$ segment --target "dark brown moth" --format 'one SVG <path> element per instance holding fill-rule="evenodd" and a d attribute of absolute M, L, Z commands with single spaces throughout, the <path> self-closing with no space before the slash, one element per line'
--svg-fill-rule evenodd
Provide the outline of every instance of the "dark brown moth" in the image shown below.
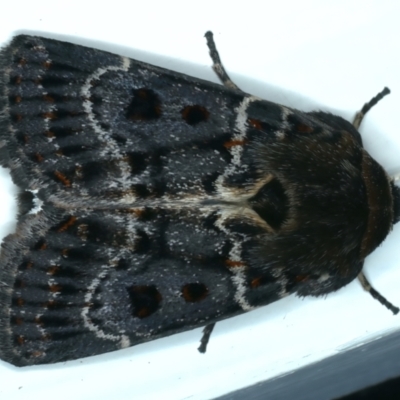
<path fill-rule="evenodd" d="M 386 88 L 362 108 L 352 124 L 338 116 L 323 112 L 302 112 L 248 95 L 235 86 L 223 68 L 210 31 L 206 35 L 215 70 L 223 86 L 94 49 L 40 37 L 19 35 L 0 53 L 0 136 L 0 160 L 20 189 L 17 231 L 4 239 L 0 257 L 0 358 L 19 366 L 64 361 L 107 352 L 201 326 L 206 326 L 200 349 L 203 353 L 215 322 L 270 303 L 294 292 L 301 296 L 320 296 L 335 291 L 358 277 L 365 289 L 396 314 L 398 310 L 371 287 L 362 272 L 364 259 L 382 242 L 399 218 L 400 191 L 379 164 L 364 150 L 358 128 L 366 112 L 390 91 Z"/>

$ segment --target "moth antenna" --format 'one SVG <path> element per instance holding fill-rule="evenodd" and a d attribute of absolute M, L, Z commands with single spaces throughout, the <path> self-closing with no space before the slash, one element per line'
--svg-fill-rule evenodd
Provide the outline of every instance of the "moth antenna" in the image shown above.
<path fill-rule="evenodd" d="M 211 323 L 211 324 L 206 325 L 203 330 L 203 335 L 200 342 L 200 347 L 199 345 L 198 351 L 201 353 L 205 353 L 206 351 L 207 345 L 209 341 L 211 334 L 215 326 L 215 323 Z"/>
<path fill-rule="evenodd" d="M 357 113 L 353 121 L 353 126 L 358 130 L 366 113 L 374 106 L 384 97 L 390 93 L 390 89 L 386 87 L 368 102 L 364 104 L 364 105 L 361 110 Z"/>
<path fill-rule="evenodd" d="M 212 67 L 215 72 L 225 87 L 232 89 L 242 91 L 230 78 L 222 64 L 220 57 L 218 52 L 213 38 L 213 34 L 211 31 L 207 31 L 205 34 L 207 41 L 207 45 L 209 49 L 209 53 L 211 58 L 213 62 L 213 66 Z"/>
<path fill-rule="evenodd" d="M 383 305 L 391 311 L 392 311 L 395 316 L 399 311 L 399 308 L 395 306 L 391 303 L 377 291 L 373 288 L 367 279 L 363 272 L 359 272 L 358 278 L 361 284 L 364 289 L 365 290 L 370 293 L 373 298 L 377 300 Z"/>

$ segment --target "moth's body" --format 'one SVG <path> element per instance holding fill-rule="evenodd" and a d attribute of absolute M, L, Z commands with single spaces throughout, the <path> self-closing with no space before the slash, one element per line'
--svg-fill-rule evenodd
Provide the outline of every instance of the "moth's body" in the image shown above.
<path fill-rule="evenodd" d="M 247 95 L 228 83 L 228 88 L 104 52 L 38 37 L 18 36 L 2 51 L 0 63 L 2 76 L 1 163 L 10 169 L 15 183 L 21 188 L 19 220 L 16 233 L 5 238 L 0 260 L 0 357 L 17 365 L 56 362 L 101 353 L 208 324 L 274 301 L 288 294 L 321 295 L 339 289 L 359 275 L 365 258 L 386 237 L 397 217 L 397 191 L 382 168 L 363 150 L 360 135 L 350 123 L 337 116 L 318 112 L 304 113 Z"/>

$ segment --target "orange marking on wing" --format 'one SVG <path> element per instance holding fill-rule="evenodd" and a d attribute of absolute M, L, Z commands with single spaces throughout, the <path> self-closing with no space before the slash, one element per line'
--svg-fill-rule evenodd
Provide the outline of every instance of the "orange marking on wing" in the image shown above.
<path fill-rule="evenodd" d="M 24 304 L 24 300 L 22 298 L 18 298 L 16 301 L 17 305 L 19 306 L 23 306 Z"/>
<path fill-rule="evenodd" d="M 224 147 L 229 149 L 230 148 L 236 146 L 242 146 L 248 141 L 244 140 L 232 140 L 224 143 Z"/>
<path fill-rule="evenodd" d="M 243 267 L 246 265 L 244 262 L 240 261 L 236 261 L 230 260 L 229 259 L 225 261 L 226 265 L 230 268 L 234 268 Z"/>
<path fill-rule="evenodd" d="M 53 103 L 55 101 L 53 97 L 47 94 L 43 96 L 43 99 L 47 102 Z"/>
<path fill-rule="evenodd" d="M 45 159 L 44 158 L 40 153 L 36 153 L 35 155 L 35 159 L 36 157 L 37 162 L 41 162 Z"/>
<path fill-rule="evenodd" d="M 261 121 L 260 121 L 256 119 L 249 118 L 247 121 L 251 127 L 256 128 L 254 129 L 260 130 L 262 129 L 262 125 Z"/>
<path fill-rule="evenodd" d="M 54 174 L 58 180 L 60 180 L 65 186 L 69 187 L 71 186 L 71 182 L 65 175 L 58 171 L 55 171 Z"/>
<path fill-rule="evenodd" d="M 46 112 L 42 114 L 42 117 L 46 119 L 54 120 L 57 119 L 57 114 L 54 112 Z"/>
<path fill-rule="evenodd" d="M 52 266 L 48 268 L 47 273 L 47 274 L 52 275 L 53 275 L 57 274 L 60 268 L 59 266 Z"/>
<path fill-rule="evenodd" d="M 49 288 L 50 292 L 55 293 L 61 292 L 62 288 L 62 286 L 57 284 L 53 284 L 49 286 Z"/>
<path fill-rule="evenodd" d="M 305 133 L 312 133 L 314 129 L 306 124 L 300 123 L 296 125 L 296 129 L 298 132 Z"/>
<path fill-rule="evenodd" d="M 296 281 L 299 282 L 305 282 L 309 280 L 309 276 L 307 275 L 297 275 L 295 278 Z"/>
<path fill-rule="evenodd" d="M 17 337 L 17 342 L 19 345 L 23 345 L 25 342 L 25 338 L 21 335 Z"/>
<path fill-rule="evenodd" d="M 66 231 L 69 227 L 73 226 L 77 220 L 78 219 L 74 216 L 71 216 L 58 230 L 58 232 L 62 232 Z"/>
<path fill-rule="evenodd" d="M 260 277 L 253 279 L 250 284 L 252 288 L 256 288 L 260 286 L 261 284 L 262 278 Z"/>

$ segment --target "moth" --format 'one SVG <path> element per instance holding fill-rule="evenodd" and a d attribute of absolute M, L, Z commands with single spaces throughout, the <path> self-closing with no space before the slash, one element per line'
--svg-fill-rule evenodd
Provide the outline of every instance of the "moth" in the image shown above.
<path fill-rule="evenodd" d="M 364 288 L 395 314 L 399 310 L 372 288 L 362 272 L 364 259 L 382 242 L 400 217 L 400 190 L 382 168 L 364 149 L 358 128 L 366 112 L 390 91 L 386 88 L 363 107 L 352 124 L 338 116 L 323 112 L 302 112 L 246 94 L 232 82 L 221 63 L 211 32 L 205 33 L 214 68 L 223 86 L 106 52 L 46 38 L 23 35 L 17 36 L 0 53 L 1 87 L 0 160 L 20 189 L 17 230 L 3 240 L 0 258 L 0 358 L 17 366 L 59 362 L 108 352 L 197 327 L 206 326 L 199 350 L 204 352 L 215 322 L 273 302 L 295 292 L 298 296 L 321 296 L 337 290 L 358 277 Z"/>

